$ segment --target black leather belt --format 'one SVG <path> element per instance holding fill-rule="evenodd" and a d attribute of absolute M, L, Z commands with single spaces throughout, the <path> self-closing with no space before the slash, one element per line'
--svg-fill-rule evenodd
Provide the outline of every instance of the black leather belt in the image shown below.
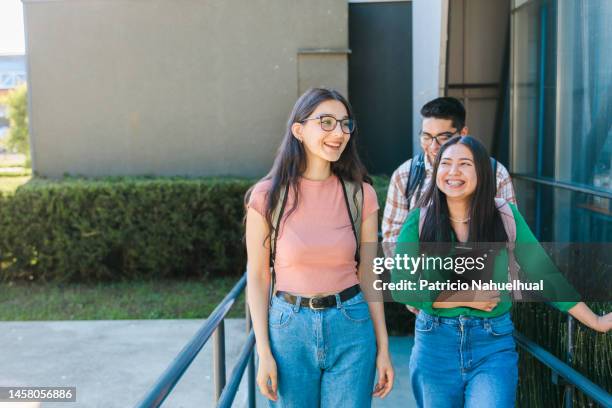
<path fill-rule="evenodd" d="M 301 299 L 300 305 L 304 307 L 308 307 L 314 310 L 318 310 L 337 306 L 336 297 L 335 295 L 330 295 L 326 296 L 308 298 L 303 296 Z M 338 293 L 338 294 L 342 303 L 352 298 L 360 292 L 360 288 L 359 283 Z M 276 296 L 283 299 L 289 303 L 294 304 L 296 303 L 298 297 L 289 293 L 281 291 L 277 291 Z"/>

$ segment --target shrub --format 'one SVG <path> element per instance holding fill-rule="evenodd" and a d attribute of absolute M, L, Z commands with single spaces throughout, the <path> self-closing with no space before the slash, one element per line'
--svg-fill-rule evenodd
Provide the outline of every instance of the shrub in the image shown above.
<path fill-rule="evenodd" d="M 209 275 L 239 274 L 244 270 L 246 261 L 242 239 L 243 195 L 253 181 L 241 179 L 116 178 L 103 180 L 69 179 L 58 181 L 35 180 L 18 189 L 14 195 L 0 198 L 0 276 L 3 280 L 26 278 L 33 280 L 85 281 L 155 278 L 194 277 Z"/>
<path fill-rule="evenodd" d="M 246 261 L 243 242 L 243 195 L 255 180 L 223 178 L 162 178 L 124 177 L 120 178 L 92 179 L 67 178 L 58 181 L 35 179 L 19 188 L 15 194 L 2 198 L 0 202 L 0 276 L 3 280 L 26 278 L 33 280 L 85 281 L 145 278 L 195 277 L 210 274 L 239 274 L 244 270 Z M 380 205 L 383 209 L 387 180 L 383 178 L 375 178 Z"/>

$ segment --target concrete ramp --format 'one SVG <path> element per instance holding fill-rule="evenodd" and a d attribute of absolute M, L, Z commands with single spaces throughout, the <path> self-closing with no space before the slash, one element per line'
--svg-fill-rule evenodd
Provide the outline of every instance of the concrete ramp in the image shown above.
<path fill-rule="evenodd" d="M 55 321 L 29 322 L 0 322 L 0 359 L 2 366 L 0 373 L 0 386 L 75 386 L 77 390 L 77 403 L 42 403 L 40 407 L 91 408 L 122 408 L 131 407 L 137 403 L 183 347 L 202 325 L 205 320 L 197 319 L 175 320 Z M 209 342 L 194 361 L 163 406 L 169 408 L 213 407 L 212 346 Z M 376 399 L 373 407 L 414 407 L 407 376 L 408 360 L 413 339 L 409 337 L 391 338 L 391 349 L 397 375 L 395 388 L 385 400 Z M 228 377 L 246 337 L 244 319 L 226 319 L 226 334 L 227 371 Z M 235 408 L 246 406 L 246 394 L 244 379 L 234 404 Z M 265 402 L 259 395 L 257 407 L 266 407 Z M 0 403 L 0 408 L 8 408 L 13 406 Z M 15 406 L 26 408 L 26 403 Z"/>

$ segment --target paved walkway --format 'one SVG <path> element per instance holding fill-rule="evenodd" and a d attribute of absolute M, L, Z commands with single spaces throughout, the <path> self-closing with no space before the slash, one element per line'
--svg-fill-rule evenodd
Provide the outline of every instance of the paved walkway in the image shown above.
<path fill-rule="evenodd" d="M 64 321 L 50 322 L 0 322 L 0 386 L 77 386 L 77 403 L 43 403 L 41 407 L 92 408 L 124 408 L 134 406 L 203 323 L 203 320 L 177 320 Z M 213 407 L 212 346 L 209 342 L 181 379 L 162 407 L 168 408 Z M 373 407 L 413 407 L 414 403 L 407 379 L 407 368 L 412 339 L 408 337 L 396 337 L 391 339 L 391 349 L 397 373 L 396 388 L 385 400 L 376 400 Z M 227 319 L 226 324 L 226 338 L 227 370 L 229 375 L 246 337 L 243 319 Z M 245 406 L 246 397 L 245 388 L 243 383 L 234 403 L 235 408 Z M 258 406 L 265 406 L 262 400 L 258 398 Z"/>

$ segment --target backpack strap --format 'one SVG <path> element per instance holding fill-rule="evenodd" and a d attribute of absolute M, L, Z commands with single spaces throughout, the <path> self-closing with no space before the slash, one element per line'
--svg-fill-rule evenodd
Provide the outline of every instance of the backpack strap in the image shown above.
<path fill-rule="evenodd" d="M 353 182 L 346 182 L 339 176 L 340 183 L 342 187 L 345 203 L 356 243 L 355 261 L 359 264 L 360 260 L 360 244 L 362 217 L 362 213 L 364 198 L 363 186 L 361 184 Z"/>
<path fill-rule="evenodd" d="M 496 195 L 497 193 L 497 184 L 498 186 L 497 179 L 497 161 L 492 157 L 490 157 L 490 160 L 493 173 L 493 177 L 495 189 Z"/>
<path fill-rule="evenodd" d="M 284 211 L 288 197 L 289 187 L 284 185 L 280 187 L 279 197 L 280 199 L 271 214 L 272 227 L 270 243 L 271 246 L 270 251 L 270 265 L 273 266 L 275 258 L 276 250 L 276 243 L 278 236 L 280 228 L 280 224 Z"/>
<path fill-rule="evenodd" d="M 414 156 L 411 160 L 410 169 L 407 183 L 405 193 L 406 198 L 408 202 L 408 211 L 410 208 L 410 204 L 413 196 L 418 188 L 420 192 L 420 187 L 425 177 L 425 157 L 423 152 L 419 154 Z"/>
<path fill-rule="evenodd" d="M 424 223 L 427 212 L 428 207 L 427 206 L 425 207 L 421 207 L 419 211 L 420 211 L 419 216 L 419 227 L 418 231 L 419 235 L 419 240 L 420 238 Z"/>
<path fill-rule="evenodd" d="M 270 300 L 273 295 L 275 283 L 275 271 L 274 267 L 278 235 L 280 230 L 280 225 L 288 197 L 289 188 L 285 185 L 280 187 L 279 197 L 280 199 L 271 214 L 271 219 L 273 227 L 270 236 L 270 258 L 271 280 L 269 298 Z"/>
<path fill-rule="evenodd" d="M 497 161 L 492 157 L 490 157 L 490 160 L 493 172 L 494 178 L 496 181 L 497 179 Z M 497 185 L 497 182 L 496 183 Z"/>
<path fill-rule="evenodd" d="M 519 267 L 514 254 L 516 239 L 516 224 L 513 212 L 506 200 L 499 198 L 495 198 L 496 206 L 500 214 L 508 239 L 507 247 L 508 257 L 508 275 L 509 281 L 519 280 Z M 520 290 L 512 291 L 512 298 L 516 300 L 521 300 L 523 296 Z"/>
<path fill-rule="evenodd" d="M 512 210 L 506 200 L 501 198 L 495 198 L 495 203 L 498 210 L 502 219 L 503 224 L 508 238 L 508 242 L 514 244 L 516 240 L 516 224 Z"/>

